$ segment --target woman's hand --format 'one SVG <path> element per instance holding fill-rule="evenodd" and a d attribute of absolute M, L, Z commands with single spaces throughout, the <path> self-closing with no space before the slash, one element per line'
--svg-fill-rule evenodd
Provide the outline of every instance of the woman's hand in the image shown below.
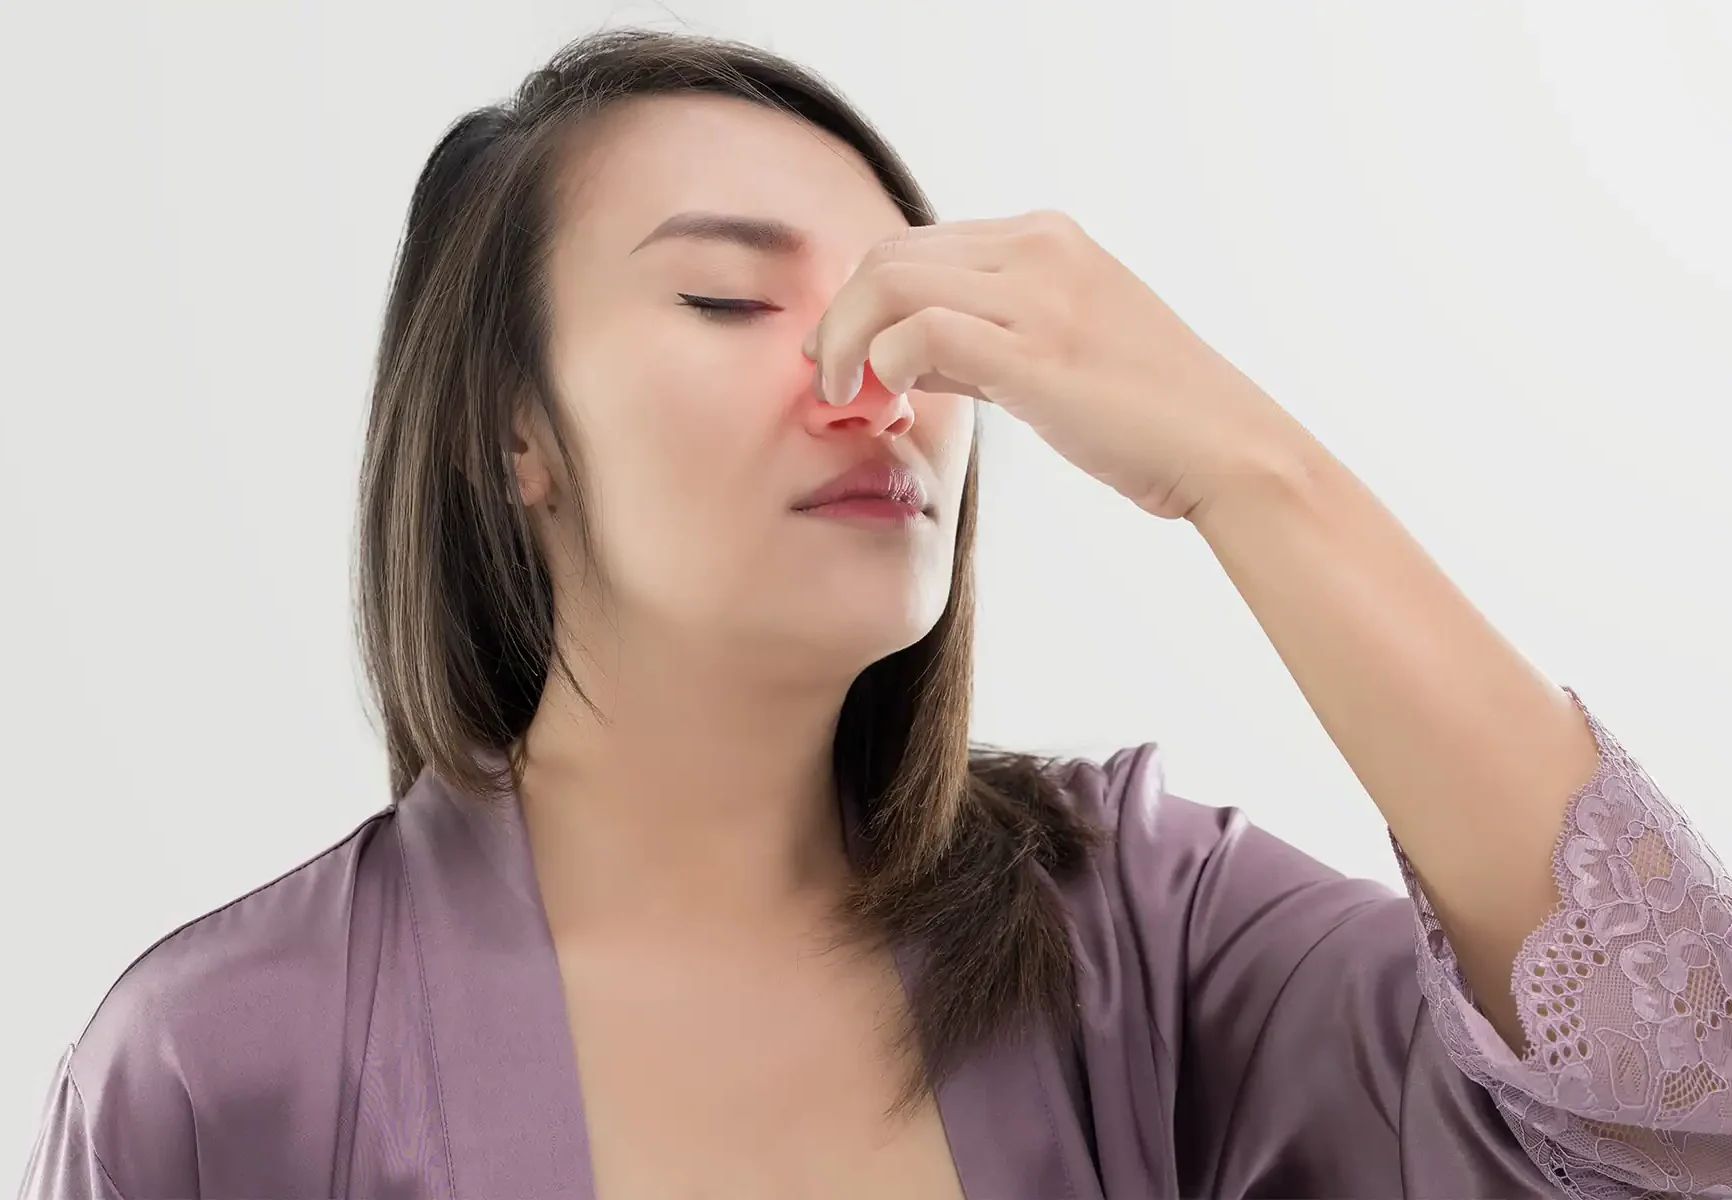
<path fill-rule="evenodd" d="M 846 404 L 859 391 L 865 361 L 890 390 L 965 394 L 991 401 L 1027 423 L 1062 456 L 1156 516 L 1193 519 L 1233 490 L 1295 479 L 1318 446 L 1292 417 L 1185 325 L 1152 290 L 1062 213 L 1038 212 L 1018 217 L 942 223 L 915 228 L 871 251 L 838 293 L 804 349 L 817 362 L 819 394 L 833 404 Z"/>

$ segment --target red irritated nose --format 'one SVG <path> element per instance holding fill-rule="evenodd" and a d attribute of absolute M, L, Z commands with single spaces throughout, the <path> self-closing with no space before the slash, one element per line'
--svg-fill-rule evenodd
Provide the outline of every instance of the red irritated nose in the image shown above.
<path fill-rule="evenodd" d="M 851 428 L 872 434 L 902 435 L 911 427 L 914 417 L 913 411 L 905 395 L 890 392 L 876 374 L 869 363 L 865 363 L 860 386 L 850 402 L 834 406 L 819 397 L 815 376 L 812 387 L 814 404 L 808 412 L 816 432 L 832 429 Z"/>

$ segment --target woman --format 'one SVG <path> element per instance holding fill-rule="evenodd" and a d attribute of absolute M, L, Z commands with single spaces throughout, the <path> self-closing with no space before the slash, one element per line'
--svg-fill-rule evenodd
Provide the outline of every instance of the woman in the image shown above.
<path fill-rule="evenodd" d="M 63 1063 L 24 1191 L 27 1196 L 910 1197 L 1732 1195 L 1731 878 L 1610 734 L 1499 639 L 1353 475 L 1072 223 L 1054 214 L 938 225 L 902 163 L 837 95 L 782 59 L 731 44 L 625 31 L 570 46 L 505 105 L 468 115 L 438 145 L 417 184 L 377 365 L 360 526 L 362 632 L 388 736 L 395 801 L 325 853 L 158 942 L 121 977 Z M 995 402 L 1154 516 L 1191 522 L 1217 556 L 1389 823 L 1412 896 L 1345 879 L 1224 811 L 1167 794 L 1150 745 L 1093 764 L 970 752 L 967 734 L 977 411 Z"/>

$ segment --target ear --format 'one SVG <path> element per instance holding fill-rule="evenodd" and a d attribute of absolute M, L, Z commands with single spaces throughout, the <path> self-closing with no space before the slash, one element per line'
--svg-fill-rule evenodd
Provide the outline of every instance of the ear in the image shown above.
<path fill-rule="evenodd" d="M 521 404 L 513 419 L 510 446 L 514 471 L 521 502 L 527 509 L 545 505 L 551 513 L 553 509 L 554 488 L 550 460 L 544 449 L 544 439 L 541 435 L 539 415 L 531 404 Z"/>

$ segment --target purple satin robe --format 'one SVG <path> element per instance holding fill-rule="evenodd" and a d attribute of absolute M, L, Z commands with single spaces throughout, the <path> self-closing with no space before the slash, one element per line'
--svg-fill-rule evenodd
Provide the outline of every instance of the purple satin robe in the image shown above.
<path fill-rule="evenodd" d="M 1564 905 L 1526 941 L 1512 983 L 1536 1052 L 1520 1061 L 1478 1013 L 1400 848 L 1410 896 L 1341 876 L 1226 810 L 1169 795 L 1152 745 L 1066 768 L 1067 795 L 1117 834 L 1087 872 L 1062 887 L 1080 974 L 1083 1032 L 1075 1044 L 1040 1033 L 1006 1036 L 969 1059 L 938 1091 L 944 1127 L 968 1200 L 1162 1200 L 1180 1197 L 1632 1197 L 1654 1193 L 1732 1198 L 1732 877 L 1610 734 L 1589 715 L 1602 754 L 1597 776 L 1572 799 L 1554 859 Z M 426 773 L 409 793 L 306 864 L 163 937 L 123 973 L 60 1065 L 22 1191 L 24 1197 L 467 1197 L 593 1196 L 583 1104 L 558 968 L 518 807 L 491 813 Z"/>

